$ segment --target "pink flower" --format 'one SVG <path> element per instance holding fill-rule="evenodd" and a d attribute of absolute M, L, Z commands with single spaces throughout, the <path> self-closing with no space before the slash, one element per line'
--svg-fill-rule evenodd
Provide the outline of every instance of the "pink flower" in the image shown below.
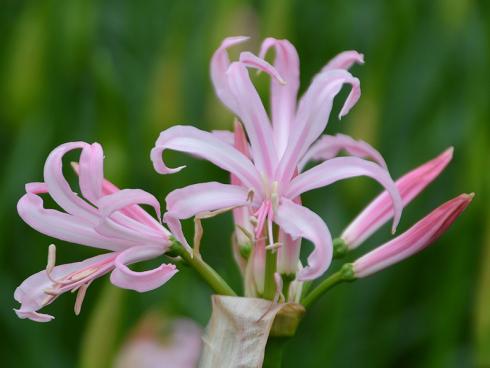
<path fill-rule="evenodd" d="M 51 152 L 44 166 L 44 183 L 30 183 L 26 185 L 26 193 L 19 201 L 17 207 L 19 214 L 24 221 L 39 232 L 61 240 L 110 251 L 80 262 L 55 266 L 55 248 L 52 244 L 49 249 L 48 264 L 45 270 L 31 276 L 16 289 L 14 297 L 22 306 L 15 311 L 20 318 L 27 318 L 41 322 L 47 322 L 55 318 L 49 315 L 38 313 L 39 309 L 51 303 L 64 292 L 79 290 L 74 311 L 78 314 L 87 288 L 93 280 L 111 271 L 111 282 L 117 286 L 142 292 L 154 289 L 162 285 L 178 271 L 173 264 L 163 264 L 159 267 L 150 271 L 136 272 L 129 269 L 126 265 L 160 256 L 168 249 L 170 232 L 161 225 L 160 218 L 160 205 L 154 196 L 140 189 L 119 189 L 103 177 L 103 149 L 97 142 L 91 145 L 84 142 L 73 142 L 61 145 Z M 74 193 L 63 175 L 62 168 L 62 159 L 66 152 L 81 148 L 80 162 L 74 166 L 79 176 L 79 186 L 84 199 Z M 48 193 L 63 211 L 44 208 L 40 194 Z M 150 205 L 156 210 L 158 221 L 141 208 L 139 204 Z"/>
<path fill-rule="evenodd" d="M 226 48 L 246 41 L 246 37 L 226 38 L 213 56 L 211 64 L 211 76 L 218 98 L 231 110 L 244 126 L 249 141 L 237 148 L 232 134 L 223 132 L 209 133 L 190 126 L 174 126 L 161 133 L 151 153 L 151 158 L 157 173 L 166 174 L 178 172 L 185 167 L 169 168 L 163 160 L 162 153 L 169 148 L 208 160 L 233 175 L 232 185 L 213 182 L 197 184 L 173 191 L 166 198 L 168 211 L 163 218 L 179 241 L 187 245 L 179 221 L 209 211 L 246 208 L 245 217 L 239 220 L 242 226 L 246 221 L 252 225 L 254 242 L 266 237 L 270 248 L 278 247 L 278 269 L 286 273 L 297 273 L 298 280 L 308 280 L 321 276 L 327 269 L 332 259 L 332 241 L 328 228 L 319 216 L 300 204 L 299 196 L 305 192 L 328 185 L 340 180 L 357 176 L 368 176 L 378 181 L 390 193 L 395 211 L 393 226 L 394 230 L 401 216 L 402 204 L 398 191 L 385 167 L 358 157 L 329 157 L 326 161 L 302 173 L 298 172 L 304 157 L 318 157 L 308 152 L 311 147 L 318 151 L 318 145 L 328 145 L 333 141 L 337 142 L 336 151 L 346 149 L 355 156 L 372 156 L 384 165 L 384 160 L 363 142 L 357 142 L 344 136 L 334 137 L 327 143 L 315 143 L 326 127 L 334 99 L 345 83 L 353 86 L 338 117 L 346 115 L 360 97 L 359 80 L 346 71 L 352 64 L 364 62 L 362 55 L 354 51 L 343 52 L 329 62 L 314 79 L 301 99 L 296 101 L 299 84 L 299 61 L 295 48 L 287 40 L 265 39 L 259 57 L 249 52 L 242 52 L 238 61 L 230 62 Z M 253 68 L 271 74 L 271 116 L 270 120 L 246 68 Z M 308 264 L 303 268 L 299 265 L 299 241 L 302 237 L 310 240 L 314 247 L 307 260 Z M 276 50 L 274 66 L 262 59 L 270 47 Z M 280 229 L 278 239 L 275 234 L 274 225 Z"/>
<path fill-rule="evenodd" d="M 389 194 L 385 191 L 372 201 L 351 223 L 344 231 L 340 237 L 343 241 L 348 249 L 353 249 L 359 246 L 365 240 L 383 225 L 392 218 L 394 213 L 391 204 Z M 432 160 L 418 167 L 404 175 L 396 181 L 396 186 L 400 194 L 404 207 L 410 202 L 436 178 L 437 178 L 451 160 L 453 155 L 453 148 L 451 147 Z"/>
<path fill-rule="evenodd" d="M 370 252 L 354 262 L 353 267 L 354 276 L 360 278 L 368 276 L 378 271 L 386 268 L 405 259 L 422 250 L 437 240 L 466 208 L 472 200 L 475 194 L 461 194 L 461 195 L 443 204 L 417 223 L 404 233 L 383 245 Z"/>

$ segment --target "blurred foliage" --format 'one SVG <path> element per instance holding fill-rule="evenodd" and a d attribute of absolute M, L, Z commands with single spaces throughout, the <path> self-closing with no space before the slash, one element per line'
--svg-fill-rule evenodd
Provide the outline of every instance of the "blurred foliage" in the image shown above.
<path fill-rule="evenodd" d="M 285 367 L 490 367 L 490 222 L 490 2 L 483 0 L 263 1 L 223 0 L 175 1 L 3 0 L 0 12 L 0 229 L 2 236 L 0 247 L 0 319 L 2 367 L 94 367 L 90 359 L 108 361 L 126 332 L 149 306 L 158 306 L 171 314 L 189 316 L 204 325 L 210 313 L 209 290 L 186 268 L 162 289 L 144 294 L 114 292 L 106 277 L 92 284 L 80 317 L 73 316 L 73 295 L 64 295 L 48 309 L 57 319 L 46 325 L 15 318 L 13 290 L 25 277 L 43 268 L 50 239 L 33 231 L 17 217 L 15 206 L 26 182 L 41 180 L 43 162 L 52 148 L 65 141 L 80 140 L 102 142 L 106 156 L 106 176 L 122 187 L 142 187 L 162 199 L 173 188 L 210 179 L 226 181 L 226 174 L 206 163 L 195 160 L 181 173 L 164 177 L 154 173 L 148 156 L 158 132 L 174 124 L 194 124 L 202 129 L 231 128 L 232 116 L 216 99 L 208 77 L 209 57 L 222 39 L 228 35 L 247 34 L 254 37 L 247 47 L 257 50 L 260 40 L 269 35 L 288 38 L 297 46 L 301 61 L 302 89 L 328 59 L 345 48 L 364 52 L 367 64 L 352 71 L 362 80 L 363 95 L 357 107 L 341 123 L 332 115 L 328 132 L 342 131 L 374 144 L 385 157 L 395 178 L 454 144 L 456 157 L 448 169 L 406 210 L 399 230 L 405 229 L 438 204 L 462 192 L 477 192 L 473 204 L 436 246 L 406 262 L 366 280 L 338 287 L 311 309 L 286 353 Z M 304 201 L 325 218 L 334 234 L 339 234 L 343 227 L 380 189 L 364 179 L 357 179 L 306 195 Z M 233 229 L 227 215 L 205 222 L 204 256 L 238 289 L 240 281 L 223 228 Z M 94 249 L 57 242 L 62 262 L 78 260 L 94 254 Z M 387 226 L 353 257 L 389 238 Z M 257 81 L 266 94 L 266 76 L 259 76 Z M 170 160 L 190 161 L 176 153 Z"/>

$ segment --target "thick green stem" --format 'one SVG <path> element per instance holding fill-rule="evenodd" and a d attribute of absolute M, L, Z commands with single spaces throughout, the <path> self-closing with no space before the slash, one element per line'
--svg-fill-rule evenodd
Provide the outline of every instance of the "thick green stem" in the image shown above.
<path fill-rule="evenodd" d="M 273 299 L 276 291 L 276 287 L 274 277 L 276 271 L 277 259 L 277 250 L 267 250 L 266 253 L 265 276 L 265 280 L 263 297 L 266 299 Z"/>
<path fill-rule="evenodd" d="M 351 264 L 344 264 L 341 269 L 330 276 L 324 280 L 315 288 L 308 294 L 303 298 L 302 303 L 305 308 L 309 307 L 314 302 L 327 291 L 336 285 L 342 282 L 347 281 L 351 281 L 355 280 L 353 269 Z"/>
<path fill-rule="evenodd" d="M 195 270 L 200 276 L 217 294 L 221 295 L 232 296 L 236 296 L 235 292 L 217 272 L 201 258 L 201 256 L 196 254 L 192 255 L 185 249 L 184 249 L 182 245 L 176 241 L 174 241 L 171 250 L 175 252 L 179 256 Z"/>

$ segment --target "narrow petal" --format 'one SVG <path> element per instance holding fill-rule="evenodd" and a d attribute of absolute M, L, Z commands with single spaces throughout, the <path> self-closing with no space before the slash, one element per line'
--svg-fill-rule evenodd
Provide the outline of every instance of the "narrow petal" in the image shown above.
<path fill-rule="evenodd" d="M 235 99 L 236 109 L 233 110 L 243 124 L 248 135 L 250 141 L 254 162 L 261 173 L 271 175 L 277 161 L 277 155 L 273 141 L 272 128 L 268 117 L 259 95 L 258 94 L 250 79 L 249 73 L 245 64 L 240 62 L 234 62 L 228 68 L 227 75 L 230 91 Z"/>
<path fill-rule="evenodd" d="M 298 163 L 308 148 L 323 132 L 327 124 L 335 96 L 339 93 L 344 84 L 350 84 L 352 88 L 341 110 L 339 117 L 346 115 L 350 108 L 355 105 L 360 96 L 360 81 L 345 70 L 331 70 L 321 73 L 315 77 L 311 85 L 300 101 L 294 124 L 298 133 L 290 136 L 287 149 L 280 161 L 276 176 L 283 184 L 288 182 L 297 168 Z"/>
<path fill-rule="evenodd" d="M 124 189 L 101 198 L 99 205 L 99 211 L 102 216 L 107 217 L 116 211 L 123 209 L 131 205 L 138 204 L 144 204 L 152 206 L 159 220 L 161 216 L 161 211 L 159 202 L 153 195 L 140 189 Z"/>
<path fill-rule="evenodd" d="M 167 212 L 180 219 L 186 219 L 200 213 L 231 207 L 242 206 L 249 204 L 248 198 L 248 191 L 242 187 L 228 184 L 224 184 L 216 182 L 209 182 L 196 184 L 172 191 L 166 198 Z"/>
<path fill-rule="evenodd" d="M 261 182 L 260 177 L 251 161 L 241 153 L 234 148 L 218 139 L 210 133 L 198 129 L 190 126 L 174 126 L 162 132 L 159 137 L 154 148 L 152 149 L 151 156 L 155 170 L 163 175 L 180 171 L 184 166 L 172 169 L 167 167 L 164 162 L 162 156 L 163 152 L 168 149 L 189 153 L 198 156 L 207 160 L 237 176 L 246 187 L 261 190 Z"/>
<path fill-rule="evenodd" d="M 222 209 L 248 205 L 248 191 L 243 187 L 215 182 L 210 182 L 191 185 L 183 188 L 172 191 L 166 198 L 167 212 L 164 216 L 164 220 L 176 238 L 189 249 L 190 248 L 183 234 L 179 220 L 189 218 L 200 213 Z"/>
<path fill-rule="evenodd" d="M 80 157 L 79 170 L 79 183 L 81 192 L 84 197 L 96 205 L 99 198 L 101 197 L 104 177 L 103 166 L 103 161 L 104 157 L 102 148 L 100 144 L 94 143 L 94 144 L 85 146 L 82 150 Z"/>
<path fill-rule="evenodd" d="M 163 247 L 168 246 L 170 233 L 162 226 L 157 229 L 152 228 L 125 215 L 118 211 L 132 205 L 141 204 L 152 205 L 160 221 L 160 206 L 158 201 L 154 196 L 149 193 L 139 189 L 125 189 L 103 197 L 99 201 L 100 221 L 95 230 L 103 235 L 125 238 L 138 243 L 152 244 Z"/>
<path fill-rule="evenodd" d="M 112 283 L 117 286 L 123 288 L 133 290 L 140 292 L 144 292 L 158 288 L 168 281 L 178 271 L 174 264 L 163 264 L 156 268 L 148 271 L 138 272 L 129 269 L 126 265 L 157 257 L 163 253 L 162 249 L 153 247 L 143 246 L 135 246 L 119 254 L 115 261 L 115 267 L 110 278 Z"/>
<path fill-rule="evenodd" d="M 394 215 L 392 231 L 395 231 L 400 219 L 403 207 L 400 195 L 395 184 L 387 171 L 375 163 L 355 157 L 339 157 L 324 162 L 306 171 L 293 179 L 286 193 L 286 197 L 293 198 L 307 191 L 329 185 L 339 180 L 360 176 L 368 176 L 379 182 L 386 190 L 389 193 L 394 211 Z"/>
<path fill-rule="evenodd" d="M 394 239 L 370 252 L 354 262 L 353 266 L 355 277 L 365 277 L 401 261 L 424 249 L 435 241 L 444 233 L 471 202 L 474 194 L 463 194 L 440 206 L 401 235 Z"/>
<path fill-rule="evenodd" d="M 262 44 L 259 57 L 264 58 L 268 50 L 273 46 L 275 50 L 275 55 L 274 66 L 277 71 L 286 81 L 286 85 L 279 83 L 277 80 L 271 79 L 271 112 L 273 128 L 274 140 L 279 157 L 283 154 L 287 146 L 289 137 L 291 131 L 296 109 L 296 101 L 299 84 L 299 58 L 295 48 L 288 40 L 279 40 L 272 38 L 266 38 Z"/>
<path fill-rule="evenodd" d="M 393 210 L 389 194 L 385 191 L 373 200 L 351 223 L 342 233 L 341 237 L 350 249 L 356 248 L 383 225 L 393 217 Z M 437 157 L 411 171 L 400 178 L 395 183 L 401 197 L 403 206 L 406 206 L 436 178 L 437 178 L 451 160 L 453 155 L 453 148 L 449 148 Z"/>
<path fill-rule="evenodd" d="M 44 180 L 49 190 L 50 195 L 56 202 L 60 206 L 67 212 L 78 217 L 94 223 L 97 221 L 96 209 L 74 193 L 64 177 L 62 169 L 62 157 L 68 152 L 75 149 L 83 149 L 91 146 L 84 142 L 72 142 L 61 145 L 51 152 L 46 161 L 44 169 Z"/>
<path fill-rule="evenodd" d="M 211 133 L 212 134 L 217 138 L 226 143 L 232 145 L 234 144 L 234 135 L 232 131 L 224 130 L 212 130 Z"/>
<path fill-rule="evenodd" d="M 310 210 L 283 197 L 282 201 L 275 214 L 275 222 L 288 234 L 294 239 L 300 238 L 305 238 L 311 241 L 314 245 L 314 249 L 307 258 L 307 266 L 298 272 L 298 280 L 311 280 L 319 277 L 327 270 L 331 262 L 333 249 L 331 236 L 327 227 L 321 218 L 316 214 Z"/>
<path fill-rule="evenodd" d="M 260 72 L 264 72 L 268 74 L 278 83 L 285 85 L 286 81 L 282 77 L 280 73 L 270 64 L 262 58 L 261 58 L 250 52 L 246 51 L 240 54 L 239 61 L 248 67 L 256 69 Z"/>
<path fill-rule="evenodd" d="M 39 182 L 30 182 L 32 183 L 28 183 L 25 185 L 25 189 L 27 193 L 39 194 L 43 194 L 48 193 L 49 190 L 46 184 L 47 183 Z"/>
<path fill-rule="evenodd" d="M 364 64 L 364 55 L 357 52 L 357 51 L 352 50 L 350 51 L 346 51 L 342 52 L 336 56 L 327 63 L 322 70 L 322 72 L 335 69 L 341 69 L 348 70 L 354 63 L 360 64 Z"/>
<path fill-rule="evenodd" d="M 229 107 L 231 110 L 235 110 L 236 106 L 234 97 L 230 94 L 229 87 L 226 75 L 230 62 L 228 56 L 227 49 L 232 46 L 245 42 L 249 38 L 244 36 L 237 36 L 235 37 L 230 37 L 225 39 L 213 55 L 211 62 L 211 78 L 217 95 L 224 105 Z"/>
<path fill-rule="evenodd" d="M 17 209 L 20 216 L 26 223 L 36 230 L 46 235 L 62 240 L 78 244 L 109 250 L 119 250 L 135 244 L 134 242 L 117 238 L 104 236 L 96 232 L 93 224 L 87 221 L 59 211 L 51 209 L 45 209 L 43 206 L 43 201 L 41 197 L 32 193 L 26 193 L 19 201 L 17 205 Z"/>
<path fill-rule="evenodd" d="M 277 263 L 277 270 L 280 274 L 285 275 L 295 275 L 298 269 L 298 265 L 300 260 L 299 256 L 300 256 L 301 239 L 294 239 L 288 234 L 281 230 L 279 234 L 279 241 L 281 245 L 278 250 Z"/>
<path fill-rule="evenodd" d="M 124 208 L 120 209 L 123 214 L 139 222 L 147 225 L 158 231 L 162 230 L 161 229 L 161 224 L 150 215 L 141 207 L 137 205 L 129 205 Z M 102 182 L 102 186 L 101 195 L 106 196 L 114 193 L 120 191 L 118 187 L 108 180 L 103 178 Z M 80 176 L 80 165 L 75 162 L 71 162 L 72 166 L 75 172 Z"/>
<path fill-rule="evenodd" d="M 54 317 L 44 314 L 37 313 L 38 310 L 54 301 L 58 295 L 82 285 L 90 282 L 94 279 L 101 276 L 109 271 L 113 266 L 113 262 L 117 253 L 109 253 L 90 258 L 81 262 L 66 264 L 54 267 L 48 277 L 46 270 L 36 273 L 25 280 L 15 291 L 14 296 L 15 300 L 21 303 L 21 307 L 14 312 L 21 318 L 28 318 L 40 322 L 47 322 L 53 319 Z M 52 281 L 54 280 L 62 280 L 65 284 L 59 284 Z M 70 283 L 70 277 L 74 280 Z M 83 278 L 83 274 L 88 275 Z M 49 294 L 45 291 L 51 291 Z M 81 277 L 73 277 L 79 275 Z"/>
<path fill-rule="evenodd" d="M 334 136 L 328 135 L 322 136 L 319 140 L 312 145 L 305 154 L 299 164 L 300 172 L 303 168 L 310 160 L 327 160 L 336 157 L 340 151 L 344 150 L 350 155 L 362 158 L 370 158 L 387 170 L 387 166 L 385 161 L 379 152 L 367 143 L 361 140 L 355 140 L 351 137 L 343 134 L 338 134 Z"/>

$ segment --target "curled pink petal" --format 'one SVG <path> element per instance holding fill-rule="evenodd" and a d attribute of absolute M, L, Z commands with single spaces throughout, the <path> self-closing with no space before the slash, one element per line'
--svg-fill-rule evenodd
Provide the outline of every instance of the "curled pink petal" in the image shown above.
<path fill-rule="evenodd" d="M 300 170 L 305 166 L 308 161 L 313 160 L 327 160 L 335 157 L 340 151 L 344 150 L 351 155 L 362 158 L 370 158 L 387 170 L 387 166 L 385 161 L 379 152 L 367 143 L 361 140 L 355 140 L 351 137 L 343 134 L 338 134 L 334 136 L 328 135 L 322 136 L 319 140 L 312 145 L 305 154 L 299 164 Z"/>
<path fill-rule="evenodd" d="M 26 193 L 19 201 L 17 205 L 17 210 L 21 218 L 30 226 L 40 232 L 51 237 L 78 244 L 109 250 L 119 250 L 128 246 L 134 245 L 134 243 L 126 239 L 103 236 L 95 231 L 93 226 L 90 222 L 56 210 L 43 208 L 43 201 L 41 197 L 32 193 Z"/>
<path fill-rule="evenodd" d="M 180 171 L 184 166 L 173 169 L 166 166 L 163 160 L 162 155 L 166 149 L 170 149 L 195 155 L 205 159 L 213 163 L 219 167 L 232 173 L 240 179 L 244 185 L 250 188 L 261 188 L 260 176 L 250 160 L 234 148 L 218 139 L 210 133 L 198 129 L 190 126 L 174 126 L 162 132 L 159 137 L 151 153 L 151 157 L 155 169 L 158 173 L 167 174 Z"/>
<path fill-rule="evenodd" d="M 133 271 L 127 267 L 127 264 L 135 263 L 144 260 L 151 259 L 163 253 L 162 249 L 153 247 L 143 246 L 136 246 L 126 250 L 117 256 L 115 263 L 115 267 L 110 278 L 112 283 L 117 286 L 123 288 L 143 292 L 155 289 L 161 286 L 169 280 L 178 271 L 174 264 L 163 264 L 152 270 L 140 272 Z"/>
<path fill-rule="evenodd" d="M 161 225 L 157 228 L 149 227 L 146 223 L 142 223 L 132 218 L 125 215 L 118 211 L 130 206 L 138 204 L 147 204 L 154 208 L 158 218 L 160 221 L 160 206 L 158 200 L 152 195 L 140 189 L 125 189 L 103 197 L 99 201 L 99 211 L 101 217 L 99 223 L 95 228 L 97 232 L 105 236 L 120 237 L 134 241 L 136 243 L 142 243 L 151 244 L 167 248 L 169 244 L 169 239 L 170 233 Z"/>
<path fill-rule="evenodd" d="M 225 39 L 213 55 L 211 62 L 211 77 L 217 96 L 223 103 L 226 106 L 232 110 L 235 110 L 236 106 L 234 98 L 230 93 L 226 73 L 230 63 L 227 51 L 229 47 L 245 42 L 249 38 L 244 36 L 237 36 L 235 37 L 230 37 Z"/>
<path fill-rule="evenodd" d="M 188 249 L 191 249 L 183 234 L 179 220 L 188 218 L 200 213 L 222 209 L 248 205 L 248 192 L 243 187 L 215 182 L 210 182 L 191 185 L 183 188 L 172 191 L 166 198 L 167 212 L 164 216 L 164 220 L 176 238 Z"/>
<path fill-rule="evenodd" d="M 248 199 L 248 191 L 242 187 L 228 184 L 224 184 L 216 182 L 209 182 L 196 184 L 172 191 L 166 198 L 167 212 L 180 219 L 185 219 L 200 213 L 239 206 L 243 206 L 249 204 Z"/>
<path fill-rule="evenodd" d="M 300 101 L 294 125 L 298 128 L 298 133 L 291 136 L 286 150 L 278 166 L 276 173 L 276 177 L 284 184 L 290 180 L 297 167 L 298 163 L 309 147 L 320 135 L 327 125 L 334 98 L 340 91 L 344 84 L 350 84 L 352 88 L 345 102 L 340 114 L 342 116 L 346 114 L 352 106 L 356 103 L 360 96 L 360 83 L 358 79 L 353 77 L 350 73 L 344 70 L 331 70 L 319 74 L 315 78 L 305 94 Z"/>
<path fill-rule="evenodd" d="M 236 109 L 233 110 L 243 124 L 248 135 L 250 141 L 254 162 L 260 172 L 271 176 L 277 161 L 277 153 L 274 145 L 271 125 L 268 117 L 259 95 L 258 94 L 250 79 L 249 73 L 245 65 L 240 62 L 234 62 L 228 67 L 227 75 L 230 91 L 235 99 Z"/>
<path fill-rule="evenodd" d="M 129 217 L 158 231 L 162 230 L 161 224 L 150 215 L 141 207 L 135 204 L 134 205 L 130 205 L 120 209 L 120 212 Z M 102 188 L 101 195 L 106 196 L 114 193 L 120 191 L 118 187 L 108 180 L 104 178 L 102 181 Z M 75 162 L 71 162 L 72 166 L 75 172 L 80 176 L 80 165 Z"/>
<path fill-rule="evenodd" d="M 75 149 L 82 149 L 90 146 L 84 142 L 72 142 L 61 145 L 51 152 L 46 161 L 44 169 L 44 180 L 49 190 L 51 197 L 67 212 L 94 223 L 97 222 L 96 209 L 74 193 L 64 177 L 62 169 L 62 157 L 68 152 Z"/>
<path fill-rule="evenodd" d="M 34 182 L 30 183 L 27 183 L 25 187 L 25 189 L 27 193 L 40 194 L 48 193 L 49 191 L 48 186 L 45 184 L 47 183 L 39 182 Z"/>
<path fill-rule="evenodd" d="M 90 258 L 81 262 L 66 264 L 54 267 L 51 271 L 49 278 L 46 270 L 36 273 L 28 278 L 15 290 L 14 297 L 21 305 L 19 309 L 15 310 L 16 314 L 21 318 L 28 318 L 40 322 L 47 322 L 55 318 L 45 314 L 41 314 L 36 311 L 51 303 L 60 295 L 65 292 L 75 289 L 81 285 L 86 284 L 110 271 L 117 253 L 109 253 Z"/>
<path fill-rule="evenodd" d="M 370 252 L 354 262 L 353 267 L 355 276 L 360 278 L 368 276 L 378 271 L 386 268 L 407 258 L 424 249 L 439 238 L 451 225 L 456 219 L 466 208 L 472 200 L 474 194 L 463 194 L 440 206 L 405 232 L 396 238 Z"/>
<path fill-rule="evenodd" d="M 279 83 L 285 85 L 286 81 L 282 77 L 280 74 L 273 66 L 263 59 L 250 52 L 246 51 L 240 54 L 239 61 L 248 67 L 254 68 L 260 71 L 267 73 Z"/>
<path fill-rule="evenodd" d="M 299 86 L 299 58 L 295 48 L 288 40 L 279 40 L 272 38 L 266 38 L 262 44 L 259 57 L 264 58 L 268 50 L 273 46 L 275 50 L 275 55 L 274 66 L 277 71 L 286 81 L 285 85 L 277 82 L 276 80 L 271 80 L 271 113 L 273 128 L 274 140 L 279 156 L 282 156 L 287 146 L 296 110 L 296 103 L 297 93 Z"/>
<path fill-rule="evenodd" d="M 327 63 L 322 70 L 322 72 L 335 69 L 341 69 L 348 70 L 354 63 L 360 64 L 364 64 L 364 55 L 353 50 L 349 51 L 344 51 L 337 55 Z"/>
<path fill-rule="evenodd" d="M 145 204 L 153 207 L 158 218 L 160 221 L 161 215 L 161 211 L 159 202 L 153 195 L 140 189 L 124 189 L 101 198 L 99 202 L 99 209 L 100 213 L 103 217 L 107 217 L 116 211 L 123 209 L 131 205 L 138 204 Z"/>
<path fill-rule="evenodd" d="M 17 309 L 14 309 L 14 311 L 19 318 L 22 319 L 29 319 L 36 322 L 40 322 L 43 323 L 52 321 L 55 317 L 51 315 L 47 314 L 44 314 L 36 312 L 30 311 L 28 312 Z"/>
<path fill-rule="evenodd" d="M 234 133 L 230 131 L 226 130 L 214 130 L 210 132 L 217 138 L 226 143 L 232 145 L 234 144 Z"/>
<path fill-rule="evenodd" d="M 79 179 L 80 189 L 84 197 L 96 205 L 98 200 L 101 197 L 104 177 L 103 168 L 103 151 L 101 145 L 95 142 L 94 144 L 85 146 L 82 150 L 80 157 L 79 170 Z"/>
<path fill-rule="evenodd" d="M 357 247 L 384 224 L 393 217 L 393 210 L 389 194 L 385 191 L 373 200 L 351 223 L 342 233 L 341 237 L 349 248 L 353 249 Z M 453 155 L 453 148 L 451 147 L 432 160 L 420 166 L 406 174 L 397 180 L 395 184 L 401 197 L 403 206 L 405 206 L 409 203 L 436 178 L 437 178 L 451 160 Z"/>
<path fill-rule="evenodd" d="M 299 272 L 297 278 L 301 281 L 314 279 L 322 275 L 328 268 L 331 262 L 333 252 L 331 235 L 327 227 L 321 218 L 316 214 L 310 210 L 289 200 L 284 198 L 275 215 L 275 222 L 288 234 L 294 239 L 300 238 L 305 238 L 311 241 L 314 245 L 314 249 L 307 258 L 308 265 Z"/>
<path fill-rule="evenodd" d="M 337 181 L 358 176 L 368 176 L 379 182 L 386 190 L 389 194 L 394 212 L 392 231 L 395 232 L 400 219 L 403 207 L 401 198 L 397 188 L 390 176 L 387 170 L 372 162 L 355 157 L 337 157 L 324 162 L 308 170 L 294 178 L 287 190 L 287 197 L 295 197 L 307 191 L 329 185 Z"/>

